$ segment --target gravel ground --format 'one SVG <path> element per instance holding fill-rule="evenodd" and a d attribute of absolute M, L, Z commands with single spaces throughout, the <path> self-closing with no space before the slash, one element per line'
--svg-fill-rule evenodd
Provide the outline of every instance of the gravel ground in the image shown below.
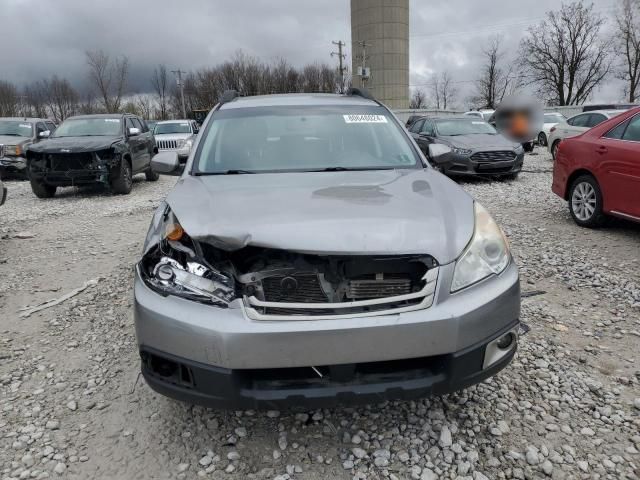
<path fill-rule="evenodd" d="M 138 180 L 130 197 L 114 197 L 103 191 L 66 189 L 50 201 L 37 200 L 25 182 L 8 182 L 9 198 L 0 215 L 0 479 L 28 478 L 113 479 L 153 478 L 402 479 L 552 478 L 557 479 L 640 479 L 640 226 L 619 222 L 596 232 L 575 227 L 564 204 L 550 192 L 551 161 L 542 149 L 526 157 L 526 170 L 516 182 L 468 181 L 462 185 L 494 214 L 507 233 L 521 270 L 524 293 L 538 293 L 523 300 L 522 318 L 531 328 L 511 366 L 489 381 L 456 394 L 414 402 L 394 402 L 354 409 L 346 408 L 301 412 L 216 412 L 171 401 L 152 392 L 139 377 L 131 308 L 132 272 L 152 211 L 176 180 L 167 177 L 154 184 Z M 37 305 L 85 285 L 86 289 L 66 302 L 21 318 L 22 307 Z"/>

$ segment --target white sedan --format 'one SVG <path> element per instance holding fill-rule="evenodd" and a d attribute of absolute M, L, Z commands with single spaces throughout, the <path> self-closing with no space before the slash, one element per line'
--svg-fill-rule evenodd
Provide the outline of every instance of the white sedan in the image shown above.
<path fill-rule="evenodd" d="M 544 122 L 541 130 L 538 134 L 537 139 L 539 146 L 547 146 L 551 128 L 552 128 L 558 124 L 566 121 L 566 117 L 560 113 L 556 112 L 550 112 L 548 113 L 544 113 L 543 122 Z"/>
<path fill-rule="evenodd" d="M 584 112 L 571 117 L 564 122 L 558 124 L 550 129 L 550 133 L 548 139 L 548 148 L 555 160 L 558 146 L 563 139 L 576 136 L 605 121 L 624 112 L 624 110 L 593 110 L 595 111 Z"/>

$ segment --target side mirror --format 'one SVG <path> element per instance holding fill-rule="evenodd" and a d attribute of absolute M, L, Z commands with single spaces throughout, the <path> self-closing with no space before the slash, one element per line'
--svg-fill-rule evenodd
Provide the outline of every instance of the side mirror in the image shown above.
<path fill-rule="evenodd" d="M 139 128 L 133 127 L 131 128 L 129 128 L 129 136 L 138 136 L 141 132 Z"/>
<path fill-rule="evenodd" d="M 38 138 L 44 139 L 49 137 L 51 133 L 50 129 L 45 131 L 43 131 L 38 134 Z"/>
<path fill-rule="evenodd" d="M 182 174 L 186 164 L 180 164 L 177 152 L 173 151 L 163 151 L 154 156 L 151 161 L 151 167 L 153 171 L 159 174 L 166 175 L 178 176 Z"/>
<path fill-rule="evenodd" d="M 429 159 L 432 163 L 437 164 L 446 162 L 450 157 L 452 153 L 452 149 L 446 145 L 440 144 L 430 144 L 428 149 Z"/>

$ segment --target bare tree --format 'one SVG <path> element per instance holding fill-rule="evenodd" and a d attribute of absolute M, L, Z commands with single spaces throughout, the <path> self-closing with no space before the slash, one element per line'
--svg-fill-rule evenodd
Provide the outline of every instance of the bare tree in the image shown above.
<path fill-rule="evenodd" d="M 124 93 L 128 76 L 129 64 L 128 58 L 124 56 L 119 57 L 112 61 L 109 55 L 102 50 L 85 52 L 87 63 L 89 67 L 89 76 L 100 94 L 105 111 L 109 113 L 114 113 L 119 111 Z"/>
<path fill-rule="evenodd" d="M 60 78 L 54 75 L 50 80 L 44 80 L 46 95 L 46 99 L 50 113 L 57 122 L 61 122 L 66 118 L 76 113 L 78 106 L 78 94 L 66 78 Z"/>
<path fill-rule="evenodd" d="M 415 89 L 410 101 L 410 105 L 409 108 L 414 109 L 424 109 L 428 107 L 427 97 L 426 93 L 421 89 Z"/>
<path fill-rule="evenodd" d="M 0 116 L 14 116 L 18 114 L 20 102 L 18 91 L 12 83 L 0 80 Z"/>
<path fill-rule="evenodd" d="M 562 4 L 560 10 L 547 12 L 545 19 L 536 26 L 530 27 L 527 35 L 520 43 L 521 67 L 528 75 L 530 84 L 537 85 L 539 92 L 549 100 L 561 106 L 582 104 L 589 98 L 593 91 L 607 76 L 611 67 L 609 55 L 611 48 L 611 42 L 602 38 L 600 32 L 605 23 L 604 17 L 594 11 L 593 4 L 586 6 L 580 0 L 569 4 Z"/>
<path fill-rule="evenodd" d="M 437 110 L 450 108 L 452 103 L 454 103 L 457 95 L 457 89 L 453 80 L 449 72 L 444 70 L 440 75 L 436 74 L 433 75 L 429 85 L 430 85 L 431 92 L 436 105 L 435 106 Z"/>
<path fill-rule="evenodd" d="M 628 96 L 629 102 L 635 102 L 638 97 L 638 89 L 640 81 L 640 0 L 622 0 L 616 15 L 616 22 L 619 32 L 615 37 L 616 38 L 615 47 L 617 56 L 621 58 L 622 61 L 616 72 L 616 76 L 620 79 L 626 82 L 625 92 Z"/>
<path fill-rule="evenodd" d="M 169 89 L 167 68 L 165 64 L 160 64 L 154 71 L 152 78 L 153 87 L 155 91 L 158 108 L 158 118 L 165 121 L 168 117 L 168 107 Z"/>
<path fill-rule="evenodd" d="M 24 86 L 23 91 L 23 96 L 25 100 L 25 116 L 31 116 L 39 118 L 45 118 L 48 116 L 46 99 L 47 95 L 46 88 L 42 80 L 41 81 L 37 81 Z"/>
<path fill-rule="evenodd" d="M 505 96 L 513 90 L 518 84 L 518 76 L 514 74 L 512 62 L 506 69 L 503 67 L 504 53 L 501 49 L 502 37 L 497 35 L 490 39 L 489 45 L 483 49 L 484 63 L 481 69 L 479 78 L 476 83 L 476 95 L 472 100 L 484 108 L 495 109 Z"/>
<path fill-rule="evenodd" d="M 134 97 L 133 101 L 137 108 L 138 113 L 145 119 L 151 119 L 152 115 L 155 111 L 154 106 L 154 100 L 153 96 L 145 94 L 139 94 Z"/>

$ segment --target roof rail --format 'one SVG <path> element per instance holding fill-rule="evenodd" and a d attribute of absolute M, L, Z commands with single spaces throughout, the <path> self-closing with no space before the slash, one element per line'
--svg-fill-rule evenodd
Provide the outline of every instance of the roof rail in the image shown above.
<path fill-rule="evenodd" d="M 239 95 L 238 91 L 234 90 L 226 90 L 222 95 L 219 101 L 219 105 L 221 106 L 226 103 L 233 101 L 235 98 L 239 97 Z"/>
<path fill-rule="evenodd" d="M 373 95 L 366 89 L 364 88 L 352 87 L 347 90 L 346 94 L 350 96 L 360 96 L 360 97 L 374 101 L 377 101 Z"/>

